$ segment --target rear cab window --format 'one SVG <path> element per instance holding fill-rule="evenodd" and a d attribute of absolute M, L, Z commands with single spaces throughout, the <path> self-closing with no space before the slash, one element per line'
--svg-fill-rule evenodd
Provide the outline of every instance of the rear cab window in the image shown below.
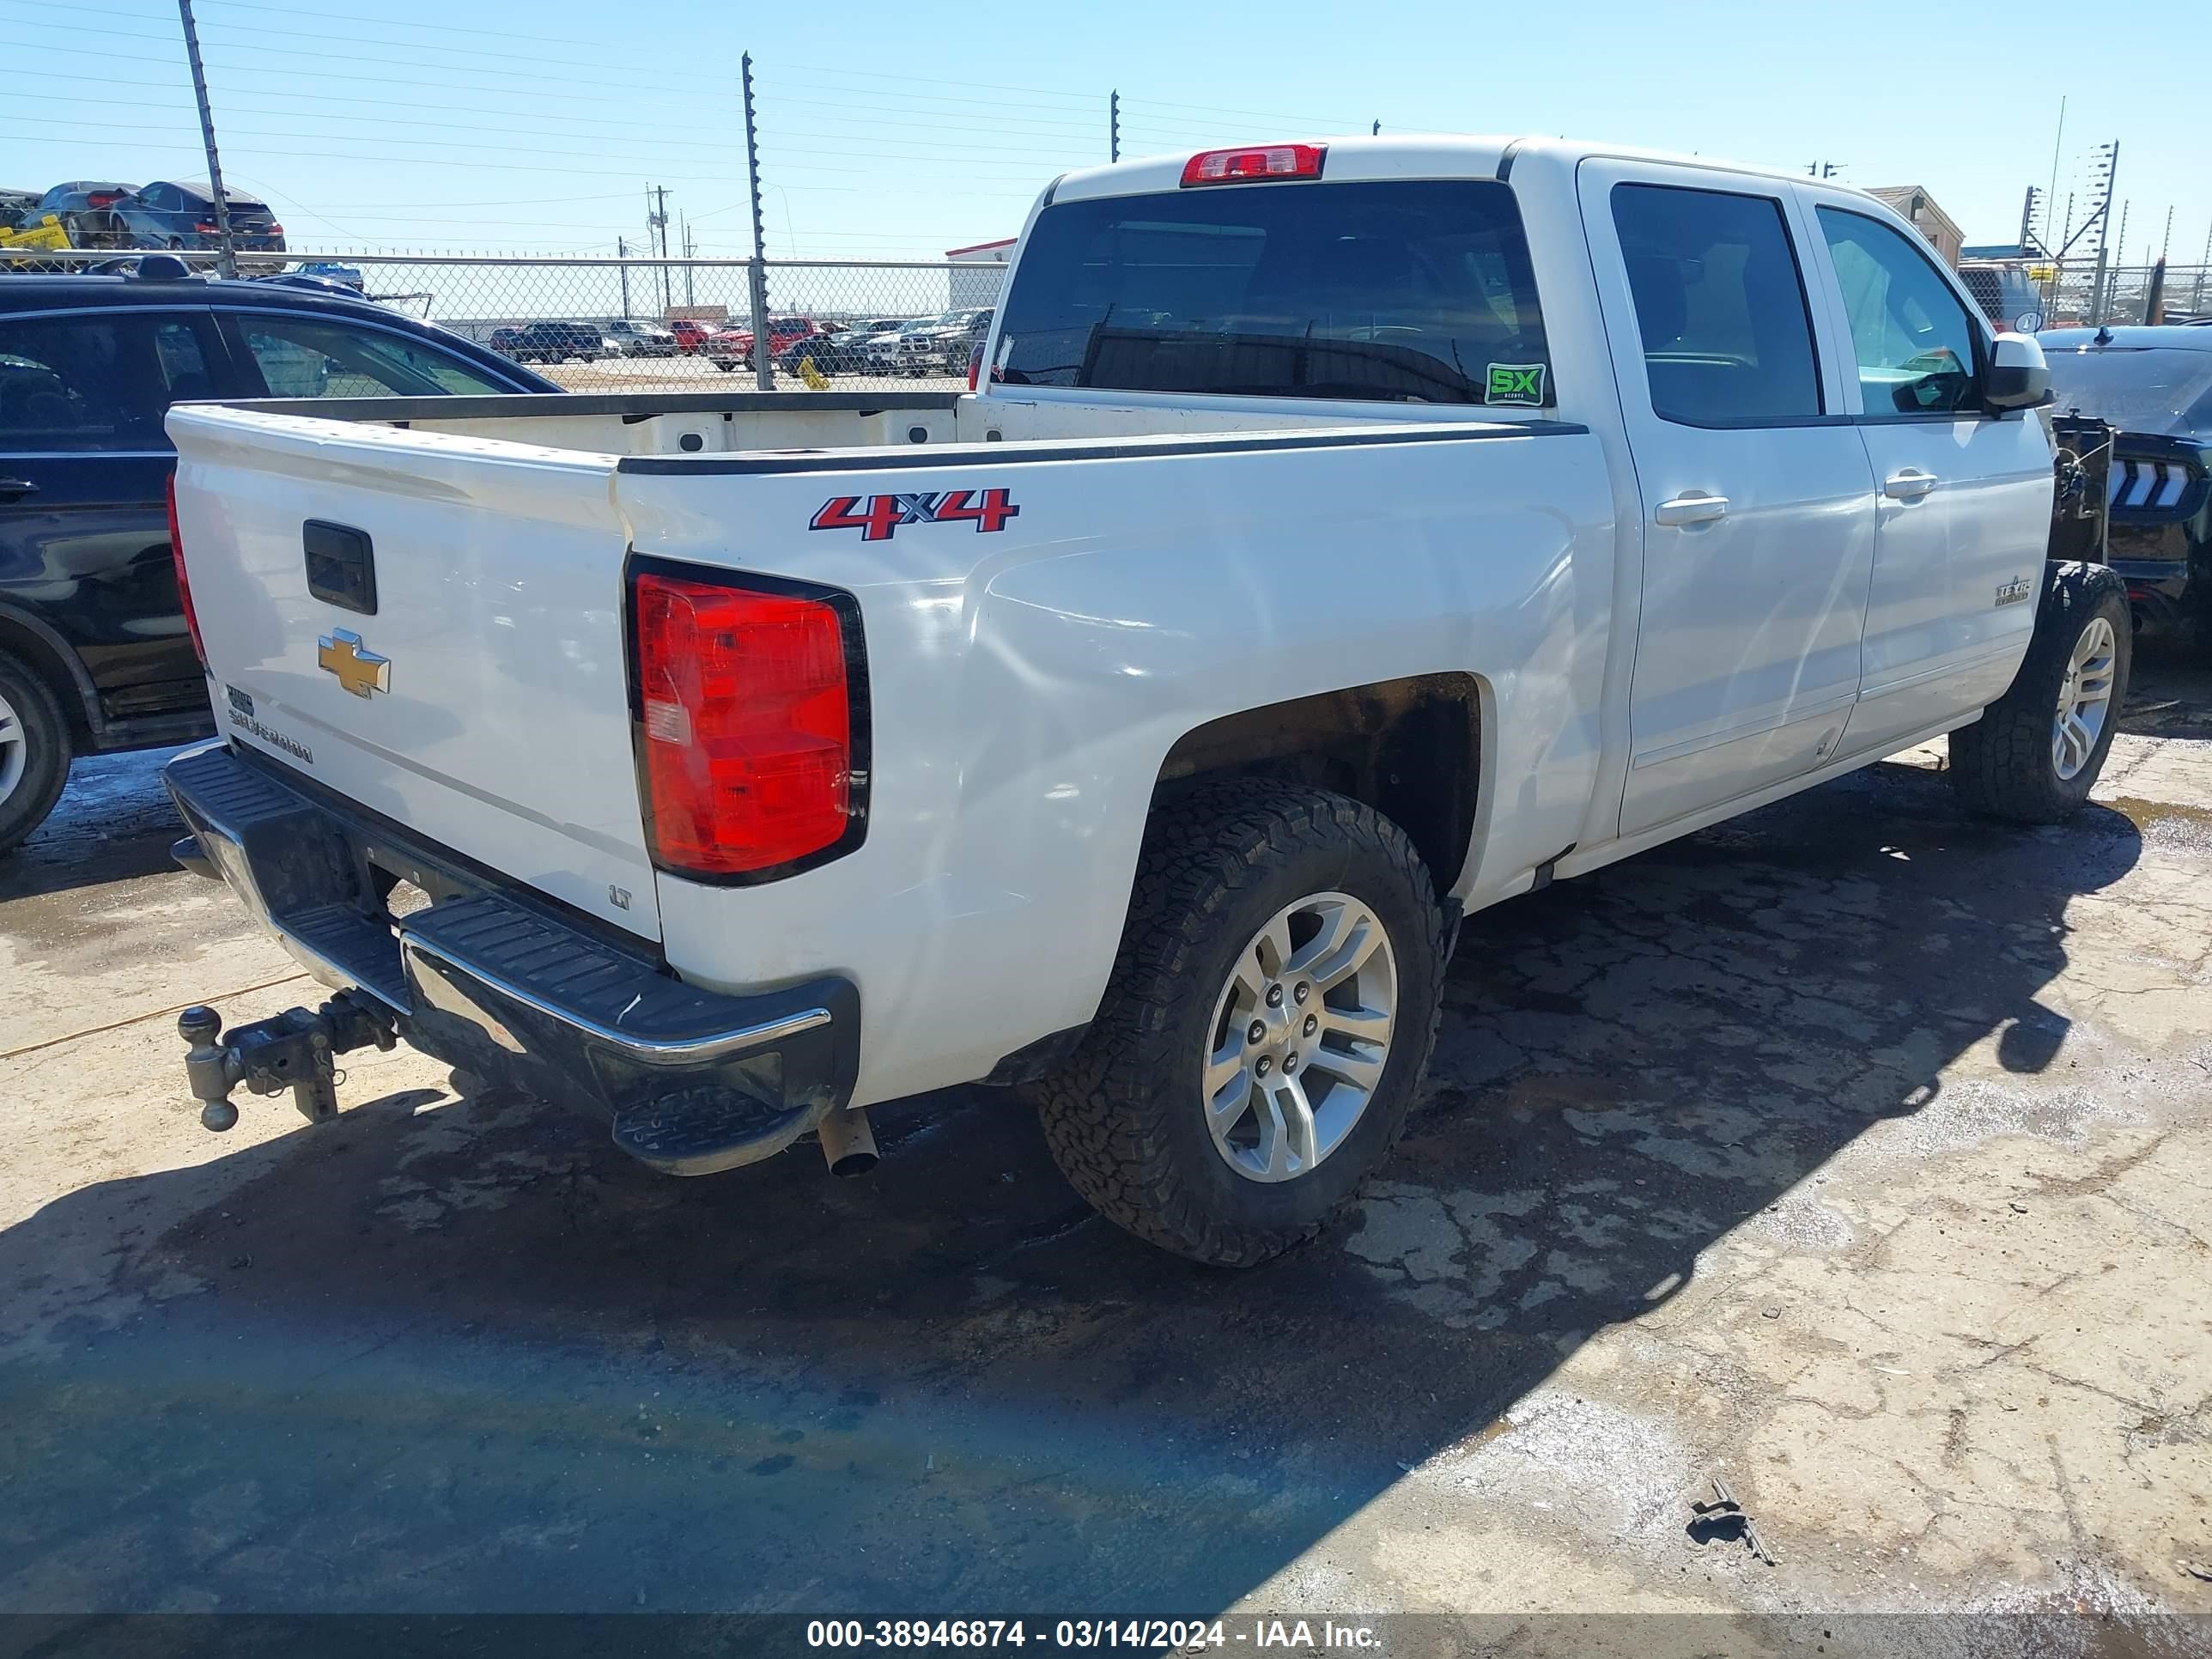
<path fill-rule="evenodd" d="M 1224 187 L 1054 204 L 1036 217 L 1004 309 L 994 375 L 1006 384 L 1121 391 L 1539 408 L 1554 404 L 1549 354 L 1520 214 L 1510 185 L 1487 180 L 1330 181 Z"/>

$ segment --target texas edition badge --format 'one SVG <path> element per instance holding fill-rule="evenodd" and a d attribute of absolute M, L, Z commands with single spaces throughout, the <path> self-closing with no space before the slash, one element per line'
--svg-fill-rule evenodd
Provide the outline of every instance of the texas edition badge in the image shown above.
<path fill-rule="evenodd" d="M 1539 406 L 1544 403 L 1545 364 L 1508 364 L 1492 362 L 1488 366 L 1485 403 L 1491 405 Z"/>

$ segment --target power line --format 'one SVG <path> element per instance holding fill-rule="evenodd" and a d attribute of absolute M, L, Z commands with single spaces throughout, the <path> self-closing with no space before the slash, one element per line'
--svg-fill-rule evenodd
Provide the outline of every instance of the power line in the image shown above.
<path fill-rule="evenodd" d="M 990 159 L 921 156 L 909 153 L 898 160 L 942 160 L 948 168 L 971 169 L 1012 167 L 1034 176 L 1040 169 L 1035 160 L 1005 158 L 1002 147 L 962 146 L 985 151 Z M 173 132 L 173 129 L 165 125 L 107 122 L 49 122 L 42 123 L 42 131 L 79 129 L 93 133 L 130 131 Z M 517 153 L 555 156 L 605 156 L 604 149 L 576 150 L 550 149 L 543 142 L 526 145 L 481 144 L 477 149 L 490 153 Z M 306 132 L 233 126 L 233 139 L 313 140 L 334 136 L 325 131 Z M 496 133 L 530 137 L 530 130 L 459 124 L 417 122 L 412 125 L 472 133 Z M 860 159 L 881 158 L 881 152 L 789 146 L 791 155 Z M 410 138 L 382 135 L 380 145 L 452 150 L 451 140 L 441 138 Z M 632 142 L 646 147 L 681 149 L 689 155 L 698 153 L 696 141 L 644 140 Z M 803 170 L 866 173 L 869 169 L 794 162 L 787 164 Z M 301 112 L 281 112 L 278 118 Z"/>

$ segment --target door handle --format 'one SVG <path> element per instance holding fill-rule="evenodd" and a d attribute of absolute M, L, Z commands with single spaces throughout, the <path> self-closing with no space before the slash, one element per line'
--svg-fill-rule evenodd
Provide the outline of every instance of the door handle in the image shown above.
<path fill-rule="evenodd" d="M 18 478 L 0 478 L 0 499 L 11 499 L 27 495 L 37 493 L 39 487 L 34 482 Z"/>
<path fill-rule="evenodd" d="M 1698 491 L 1686 491 L 1657 505 L 1654 514 L 1656 522 L 1662 526 L 1681 526 L 1717 520 L 1725 516 L 1730 505 L 1727 497 Z"/>
<path fill-rule="evenodd" d="M 1936 476 L 1915 468 L 1905 468 L 1887 478 L 1882 486 L 1884 495 L 1893 500 L 1905 501 L 1917 500 L 1929 494 L 1940 481 Z"/>

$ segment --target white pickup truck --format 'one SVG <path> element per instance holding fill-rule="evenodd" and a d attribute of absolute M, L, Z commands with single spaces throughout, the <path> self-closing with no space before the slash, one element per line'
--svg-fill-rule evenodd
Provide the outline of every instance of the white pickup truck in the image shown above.
<path fill-rule="evenodd" d="M 973 1081 L 1027 1085 L 1058 1163 L 1088 1200 L 1145 1239 L 1204 1261 L 1253 1263 L 1315 1232 L 1392 1150 L 1427 1060 L 1462 915 L 1613 861 L 1948 732 L 1955 782 L 1976 809 L 2045 822 L 2082 801 L 2108 748 L 2130 660 L 2125 594 L 2105 568 L 2045 562 L 2054 477 L 2035 343 L 1990 332 L 1972 298 L 1906 224 L 1867 196 L 1781 173 L 1545 140 L 1355 138 L 1132 162 L 1060 177 L 1030 213 L 971 393 L 512 397 L 178 408 L 177 541 L 224 739 L 169 765 L 187 866 L 223 878 L 337 995 L 227 1034 L 211 1009 L 186 1015 L 187 1071 L 210 1127 L 235 1121 L 231 1090 L 293 1090 L 311 1119 L 334 1113 L 333 1053 L 402 1039 L 483 1079 L 600 1113 L 627 1152 L 678 1175 L 755 1162 L 813 1131 L 836 1168 L 872 1163 L 869 1105 Z"/>

